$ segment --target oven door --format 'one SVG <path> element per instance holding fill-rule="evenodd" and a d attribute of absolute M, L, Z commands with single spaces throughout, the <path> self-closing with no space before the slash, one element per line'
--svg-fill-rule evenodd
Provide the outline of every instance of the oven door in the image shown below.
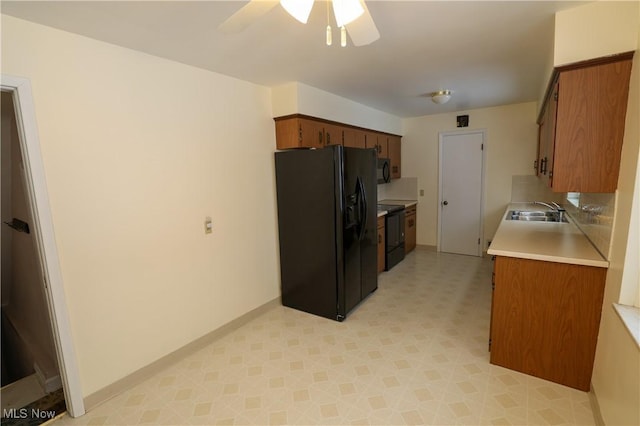
<path fill-rule="evenodd" d="M 385 270 L 389 270 L 398 263 L 404 259 L 405 252 L 404 241 L 405 210 L 403 209 L 395 212 L 391 212 L 386 215 L 385 224 L 386 253 L 385 254 Z"/>

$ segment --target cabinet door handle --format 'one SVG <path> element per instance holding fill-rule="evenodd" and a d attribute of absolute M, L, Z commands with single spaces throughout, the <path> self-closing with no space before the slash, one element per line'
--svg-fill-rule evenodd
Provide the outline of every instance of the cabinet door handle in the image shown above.
<path fill-rule="evenodd" d="M 319 136 L 319 140 L 318 141 L 319 145 L 323 145 L 323 135 L 322 131 L 320 131 L 318 132 Z"/>
<path fill-rule="evenodd" d="M 547 171 L 547 164 L 548 160 L 546 156 L 545 158 L 540 160 L 540 173 L 546 175 Z"/>

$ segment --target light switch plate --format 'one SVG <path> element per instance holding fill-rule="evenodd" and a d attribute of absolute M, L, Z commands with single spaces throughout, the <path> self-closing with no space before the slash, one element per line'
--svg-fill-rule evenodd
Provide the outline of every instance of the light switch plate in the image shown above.
<path fill-rule="evenodd" d="M 206 217 L 204 222 L 205 234 L 209 234 L 212 233 L 212 220 L 210 217 Z"/>

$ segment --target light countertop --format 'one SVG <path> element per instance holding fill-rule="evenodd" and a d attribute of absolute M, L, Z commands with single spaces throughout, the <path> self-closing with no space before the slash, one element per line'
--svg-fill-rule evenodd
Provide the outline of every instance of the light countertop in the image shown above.
<path fill-rule="evenodd" d="M 571 217 L 568 217 L 569 223 L 515 221 L 505 219 L 508 210 L 531 210 L 536 211 L 548 209 L 541 206 L 525 203 L 514 203 L 509 205 L 487 252 L 488 254 L 493 255 L 512 257 L 608 268 L 609 263 L 596 249 L 584 234 L 576 225 Z"/>
<path fill-rule="evenodd" d="M 405 207 L 406 208 L 415 205 L 417 205 L 417 200 L 399 200 L 385 199 L 383 200 L 378 200 L 378 204 L 399 205 L 404 205 Z"/>
<path fill-rule="evenodd" d="M 401 205 L 407 208 L 411 206 L 417 205 L 417 200 L 394 200 L 387 199 L 383 200 L 378 200 L 378 205 L 382 204 L 393 205 Z M 378 217 L 385 216 L 388 212 L 389 211 L 383 210 L 378 210 L 377 218 Z"/>

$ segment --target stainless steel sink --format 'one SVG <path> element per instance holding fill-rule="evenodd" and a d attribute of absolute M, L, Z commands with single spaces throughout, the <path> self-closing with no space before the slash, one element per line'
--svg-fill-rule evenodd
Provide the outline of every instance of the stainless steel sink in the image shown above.
<path fill-rule="evenodd" d="M 554 211 L 526 211 L 512 210 L 507 213 L 506 220 L 533 221 L 540 222 L 559 222 L 559 213 Z M 562 217 L 562 223 L 568 223 L 566 217 Z"/>

